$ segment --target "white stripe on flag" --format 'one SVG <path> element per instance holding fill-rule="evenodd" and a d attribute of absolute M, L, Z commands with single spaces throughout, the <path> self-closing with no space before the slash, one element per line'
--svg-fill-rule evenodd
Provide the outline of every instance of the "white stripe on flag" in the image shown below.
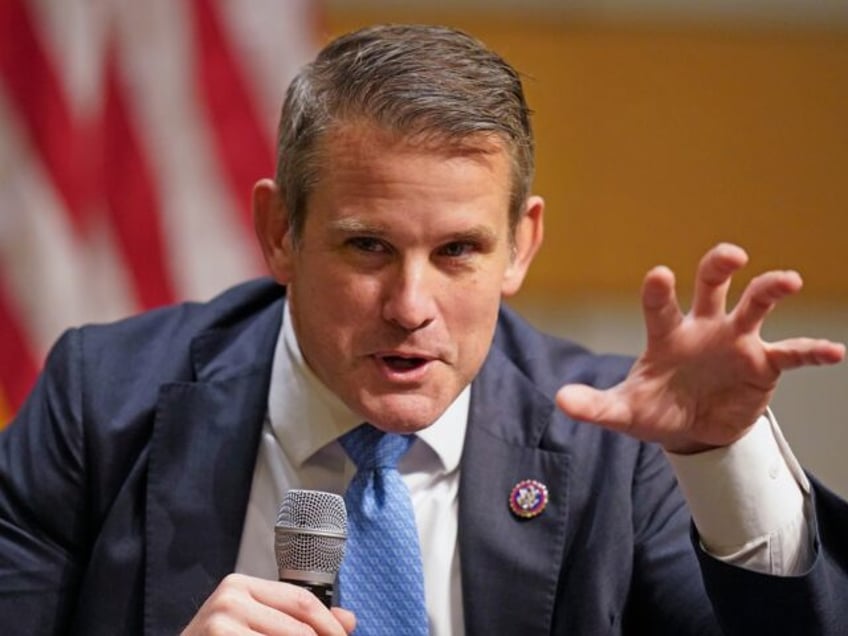
<path fill-rule="evenodd" d="M 39 72 L 56 75 L 46 90 L 22 88 L 27 66 L 40 57 L 17 54 L 13 66 L 0 64 L 0 275 L 11 301 L 22 347 L 40 359 L 62 330 L 80 323 L 115 319 L 138 310 L 138 286 L 151 282 L 130 268 L 140 265 L 139 254 L 117 240 L 128 235 L 128 213 L 155 220 L 160 228 L 166 292 L 170 284 L 176 298 L 204 299 L 237 281 L 262 272 L 259 252 L 244 214 L 250 191 L 234 192 L 230 169 L 236 164 L 217 154 L 233 147 L 232 137 L 223 139 L 207 105 L 199 101 L 211 85 L 201 85 L 198 72 L 201 52 L 194 21 L 202 7 L 219 27 L 221 40 L 207 38 L 205 47 L 220 43 L 234 78 L 247 93 L 239 96 L 255 106 L 250 124 L 259 129 L 271 148 L 283 92 L 294 71 L 313 55 L 315 8 L 308 0 L 212 0 L 208 1 L 137 0 L 7 0 L 5 15 L 24 16 L 36 38 L 28 41 L 25 29 L 11 29 L 29 51 L 42 50 L 47 65 Z M 102 174 L 137 155 L 139 171 L 117 176 L 151 203 L 122 210 L 119 192 L 110 216 Z M 68 118 L 39 131 L 29 128 L 42 104 L 31 102 L 52 94 L 51 113 L 68 112 Z M 61 158 L 65 135 L 72 141 L 81 130 L 82 149 L 69 144 L 70 151 L 87 153 L 76 165 Z M 85 166 L 94 177 L 80 188 L 69 176 L 76 166 Z M 112 85 L 119 88 L 106 112 L 107 69 L 113 68 Z M 107 120 L 120 139 L 101 139 Z M 101 153 L 127 150 L 115 163 Z M 0 375 L 0 404 L 10 396 Z M 0 48 L 0 56 L 20 49 L 13 46 Z M 9 355 L 8 348 L 0 348 L 0 356 Z"/>

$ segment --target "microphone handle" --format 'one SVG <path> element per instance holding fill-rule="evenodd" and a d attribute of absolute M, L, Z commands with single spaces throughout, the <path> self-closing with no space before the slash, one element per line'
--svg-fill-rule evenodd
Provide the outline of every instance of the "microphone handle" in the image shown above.
<path fill-rule="evenodd" d="M 312 582 L 290 578 L 279 578 L 280 581 L 292 584 L 308 590 L 314 594 L 324 605 L 325 607 L 329 608 L 333 605 L 334 595 L 334 584 Z"/>

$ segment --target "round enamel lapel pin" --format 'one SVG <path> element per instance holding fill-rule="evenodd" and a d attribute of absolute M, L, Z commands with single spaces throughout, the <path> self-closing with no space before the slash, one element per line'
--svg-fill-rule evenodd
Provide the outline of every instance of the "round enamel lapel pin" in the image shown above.
<path fill-rule="evenodd" d="M 531 479 L 519 481 L 513 488 L 509 497 L 509 507 L 513 514 L 521 518 L 528 519 L 533 518 L 541 514 L 544 510 L 548 503 L 549 497 L 547 486 L 539 481 Z"/>

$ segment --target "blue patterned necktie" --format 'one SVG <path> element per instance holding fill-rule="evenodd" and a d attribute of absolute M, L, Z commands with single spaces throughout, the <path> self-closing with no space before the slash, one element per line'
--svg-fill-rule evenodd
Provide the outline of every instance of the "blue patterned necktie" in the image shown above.
<path fill-rule="evenodd" d="M 414 436 L 385 433 L 368 424 L 363 424 L 338 439 L 358 469 L 344 496 L 348 514 L 348 534 L 344 559 L 339 574 L 339 604 L 355 613 L 357 618 L 356 636 L 426 636 L 428 629 L 420 546 L 409 492 L 396 468 L 397 463 L 414 441 Z"/>

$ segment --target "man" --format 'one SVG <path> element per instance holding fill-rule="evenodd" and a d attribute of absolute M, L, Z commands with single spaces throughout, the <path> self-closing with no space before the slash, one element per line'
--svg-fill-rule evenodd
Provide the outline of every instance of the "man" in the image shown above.
<path fill-rule="evenodd" d="M 802 475 L 766 408 L 784 369 L 841 361 L 845 347 L 822 340 L 761 341 L 759 327 L 776 302 L 802 286 L 795 272 L 770 272 L 753 279 L 733 311 L 724 310 L 730 278 L 747 260 L 741 248 L 720 244 L 701 259 L 691 313 L 683 317 L 675 300 L 673 274 L 660 266 L 647 274 L 642 294 L 649 345 L 635 364 L 540 335 L 500 303 L 518 290 L 542 239 L 543 200 L 530 194 L 534 144 L 519 77 L 506 62 L 466 35 L 444 28 L 389 26 L 362 30 L 331 43 L 292 83 L 282 110 L 277 178 L 258 182 L 253 197 L 257 236 L 274 280 L 248 283 L 206 304 L 168 308 L 112 325 L 71 330 L 58 343 L 32 396 L 0 443 L 0 614 L 5 629 L 20 633 L 347 633 L 370 617 L 324 607 L 305 590 L 273 580 L 272 524 L 282 492 L 295 486 L 344 492 L 353 470 L 337 439 L 364 421 L 385 432 L 417 435 L 398 467 L 412 496 L 422 551 L 430 633 L 544 634 L 843 633 L 848 629 L 848 552 L 840 540 L 848 528 L 848 505 Z M 526 478 L 547 489 L 547 498 L 525 516 L 506 506 L 511 487 Z M 695 519 L 694 527 L 666 456 L 673 462 Z"/>

